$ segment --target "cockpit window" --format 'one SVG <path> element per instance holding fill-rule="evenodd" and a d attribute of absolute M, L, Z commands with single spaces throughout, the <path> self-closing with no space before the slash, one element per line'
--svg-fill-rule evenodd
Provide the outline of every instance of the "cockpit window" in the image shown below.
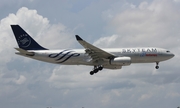
<path fill-rule="evenodd" d="M 166 51 L 168 53 L 171 51 Z"/>

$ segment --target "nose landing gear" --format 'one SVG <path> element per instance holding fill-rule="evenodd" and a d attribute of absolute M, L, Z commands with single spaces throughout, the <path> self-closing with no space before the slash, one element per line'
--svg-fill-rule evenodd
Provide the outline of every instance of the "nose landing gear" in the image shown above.
<path fill-rule="evenodd" d="M 155 68 L 158 69 L 159 69 L 159 65 L 158 67 L 159 63 L 160 62 L 156 62 L 156 64 Z"/>
<path fill-rule="evenodd" d="M 98 73 L 97 72 L 102 70 L 103 68 L 103 66 L 94 66 L 94 68 L 90 73 L 90 75 L 93 75 L 94 73 Z"/>

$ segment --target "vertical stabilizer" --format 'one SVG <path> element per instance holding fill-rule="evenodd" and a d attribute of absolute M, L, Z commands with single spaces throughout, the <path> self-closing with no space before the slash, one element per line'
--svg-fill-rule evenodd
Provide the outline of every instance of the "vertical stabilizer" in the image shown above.
<path fill-rule="evenodd" d="M 15 36 L 16 40 L 18 44 L 19 48 L 26 50 L 47 50 L 47 49 L 41 46 L 27 33 L 18 25 L 11 25 L 11 27 Z"/>

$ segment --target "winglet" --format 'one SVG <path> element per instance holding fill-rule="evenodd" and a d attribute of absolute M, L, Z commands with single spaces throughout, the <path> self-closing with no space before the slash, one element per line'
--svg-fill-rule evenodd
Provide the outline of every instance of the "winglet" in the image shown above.
<path fill-rule="evenodd" d="M 80 41 L 78 40 L 83 40 L 80 36 L 76 35 L 75 35 L 77 40 Z"/>

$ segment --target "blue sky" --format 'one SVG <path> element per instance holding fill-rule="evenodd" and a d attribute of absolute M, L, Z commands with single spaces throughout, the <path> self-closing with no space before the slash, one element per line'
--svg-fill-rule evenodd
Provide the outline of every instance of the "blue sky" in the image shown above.
<path fill-rule="evenodd" d="M 14 1 L 6 0 L 0 0 L 0 10 L 2 10 L 0 17 L 0 56 L 1 54 L 0 63 L 0 105 L 4 108 L 8 108 L 12 107 L 17 108 L 21 107 L 32 108 L 44 108 L 48 107 L 57 108 L 110 108 L 108 107 L 117 108 L 121 107 L 130 108 L 140 108 L 144 107 L 149 108 L 171 108 L 175 108 L 180 105 L 180 75 L 179 71 L 180 57 L 180 43 L 179 32 L 180 24 L 180 0 L 97 0 L 73 0 L 75 1 L 67 0 L 55 0 L 51 1 L 43 0 L 18 0 Z M 105 47 L 107 48 L 114 47 L 118 48 L 125 47 L 159 47 L 166 48 L 173 52 L 176 56 L 172 59 L 168 61 L 160 63 L 160 69 L 156 70 L 155 68 L 155 63 L 149 64 L 133 64 L 120 70 L 104 70 L 95 75 L 90 76 L 89 71 L 93 68 L 88 66 L 66 66 L 46 63 L 19 56 L 14 54 L 17 44 L 9 24 L 19 24 L 38 42 L 43 46 L 50 49 L 73 48 L 83 48 L 76 40 L 74 35 L 78 34 L 84 39 L 93 44 L 101 48 Z"/>

